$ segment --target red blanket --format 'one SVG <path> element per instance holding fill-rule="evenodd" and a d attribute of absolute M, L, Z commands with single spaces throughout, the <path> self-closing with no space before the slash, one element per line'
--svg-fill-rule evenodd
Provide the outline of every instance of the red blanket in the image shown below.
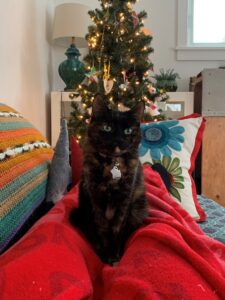
<path fill-rule="evenodd" d="M 68 215 L 71 209 L 77 201 L 78 191 L 76 187 L 60 201 L 48 214 L 36 223 L 28 233 L 15 245 L 0 257 L 0 300 L 38 300 L 57 299 L 74 300 L 78 299 L 113 300 L 144 300 L 169 299 L 173 300 L 182 299 L 188 300 L 193 299 L 200 300 L 225 299 L 225 245 L 218 242 L 206 236 L 188 214 L 177 204 L 171 199 L 161 181 L 158 174 L 146 167 L 145 174 L 147 194 L 150 205 L 150 216 L 146 221 L 146 226 L 138 230 L 128 241 L 125 253 L 119 264 L 115 267 L 104 265 L 95 254 L 91 247 L 77 230 L 71 227 L 68 221 Z"/>

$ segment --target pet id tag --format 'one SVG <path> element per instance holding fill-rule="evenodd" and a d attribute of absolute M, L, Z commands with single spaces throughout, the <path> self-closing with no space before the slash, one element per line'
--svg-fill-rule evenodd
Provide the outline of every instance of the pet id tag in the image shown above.
<path fill-rule="evenodd" d="M 119 164 L 117 162 L 111 170 L 112 178 L 115 180 L 119 180 L 121 177 L 121 172 L 119 168 Z"/>

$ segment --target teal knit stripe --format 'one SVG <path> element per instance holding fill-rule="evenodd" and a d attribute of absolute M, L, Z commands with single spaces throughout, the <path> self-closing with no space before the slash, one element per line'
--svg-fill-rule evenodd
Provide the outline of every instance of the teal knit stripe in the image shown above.
<path fill-rule="evenodd" d="M 23 128 L 36 128 L 33 125 L 28 122 L 18 122 L 16 118 L 15 122 L 3 122 L 5 123 L 1 122 L 0 125 L 0 130 L 11 130 Z"/>
<path fill-rule="evenodd" d="M 11 240 L 12 236 L 12 234 L 18 232 L 20 228 L 23 224 L 21 224 L 21 220 L 25 219 L 24 220 L 24 224 L 28 218 L 28 217 L 32 212 L 35 207 L 42 202 L 45 196 L 46 187 L 47 183 L 47 180 L 46 180 L 43 182 L 34 189 L 21 201 L 4 217 L 2 219 L 0 223 L 0 244 L 4 243 L 5 240 Z"/>
<path fill-rule="evenodd" d="M 21 187 L 31 181 L 34 181 L 39 174 L 47 169 L 49 165 L 49 161 L 45 161 L 40 165 L 17 177 L 12 181 L 1 189 L 1 196 L 0 203 L 4 202 L 4 200 L 8 198 L 8 196 L 13 194 L 17 192 Z"/>

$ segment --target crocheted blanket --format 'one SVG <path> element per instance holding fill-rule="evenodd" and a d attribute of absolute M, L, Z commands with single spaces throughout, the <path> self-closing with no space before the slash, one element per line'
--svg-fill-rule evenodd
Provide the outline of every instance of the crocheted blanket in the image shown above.
<path fill-rule="evenodd" d="M 114 267 L 103 264 L 95 254 L 92 248 L 81 234 L 69 224 L 68 216 L 73 206 L 77 204 L 78 189 L 74 188 L 45 216 L 37 222 L 27 234 L 15 245 L 0 257 L 0 290 L 2 300 L 15 299 L 19 300 L 70 299 L 120 300 L 135 299 L 141 300 L 178 299 L 199 300 L 224 299 L 225 291 L 225 245 L 205 235 L 192 218 L 168 194 L 157 173 L 145 167 L 145 174 L 146 190 L 150 205 L 150 216 L 146 221 L 146 225 L 135 233 L 128 241 L 125 253 L 118 265 Z"/>
<path fill-rule="evenodd" d="M 36 209 L 43 202 L 45 198 L 48 179 L 48 170 L 53 155 L 53 151 L 45 138 L 29 121 L 24 118 L 14 109 L 4 104 L 0 103 L 0 254 L 9 245 L 17 234 L 21 232 L 21 229 Z"/>

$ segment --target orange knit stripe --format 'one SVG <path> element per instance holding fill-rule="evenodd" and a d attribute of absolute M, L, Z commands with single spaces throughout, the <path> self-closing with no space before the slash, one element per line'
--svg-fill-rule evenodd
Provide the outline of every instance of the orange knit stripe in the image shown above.
<path fill-rule="evenodd" d="M 46 170 L 36 176 L 35 179 L 35 180 L 29 182 L 24 185 L 14 193 L 9 195 L 9 197 L 5 199 L 3 203 L 1 204 L 0 217 L 4 217 L 9 211 L 14 206 L 18 203 L 18 201 L 25 197 L 28 193 L 46 179 L 48 174 L 48 170 Z"/>
<path fill-rule="evenodd" d="M 0 139 L 0 149 L 3 150 L 10 147 L 15 147 L 13 146 L 19 145 L 36 141 L 40 141 L 40 136 L 39 134 L 33 135 L 35 134 L 31 135 L 27 134 L 28 135 L 21 136 L 17 138 L 14 137 L 14 138 L 3 140 L 5 139 Z"/>
<path fill-rule="evenodd" d="M 29 134 L 31 135 L 32 134 L 36 135 L 39 134 L 39 140 L 41 139 L 45 141 L 46 141 L 46 138 L 40 134 L 38 130 L 34 128 L 19 128 L 19 129 L 3 131 L 0 131 L 0 139 L 8 139 L 17 137 L 22 136 Z"/>
<path fill-rule="evenodd" d="M 25 163 L 24 162 L 18 165 L 4 173 L 4 176 L 2 173 L 2 178 L 0 178 L 0 188 L 2 188 L 16 178 L 29 170 L 31 169 L 29 168 L 34 168 L 40 165 L 41 164 L 51 160 L 51 155 L 45 154 L 43 154 L 40 158 L 35 157 Z"/>
<path fill-rule="evenodd" d="M 48 148 L 39 148 L 34 150 L 26 152 L 25 152 L 10 158 L 0 162 L 0 173 L 1 173 L 23 162 L 24 162 L 30 158 L 34 158 L 35 156 L 39 157 L 40 153 L 41 154 L 47 153 L 50 154 L 54 151 L 52 149 Z"/>
<path fill-rule="evenodd" d="M 14 179 L 28 170 L 33 168 L 38 165 L 39 165 L 44 162 L 52 159 L 52 150 L 48 149 L 38 149 L 29 153 L 28 152 L 23 154 L 24 155 L 18 155 L 21 157 L 15 157 L 2 164 L 2 166 L 0 163 L 0 175 L 1 173 L 0 182 L 0 188 L 1 188 L 8 183 Z M 39 153 L 39 155 L 37 155 L 37 150 Z"/>
<path fill-rule="evenodd" d="M 16 110 L 8 106 L 2 105 L 0 103 L 0 111 L 11 112 L 18 113 Z"/>

